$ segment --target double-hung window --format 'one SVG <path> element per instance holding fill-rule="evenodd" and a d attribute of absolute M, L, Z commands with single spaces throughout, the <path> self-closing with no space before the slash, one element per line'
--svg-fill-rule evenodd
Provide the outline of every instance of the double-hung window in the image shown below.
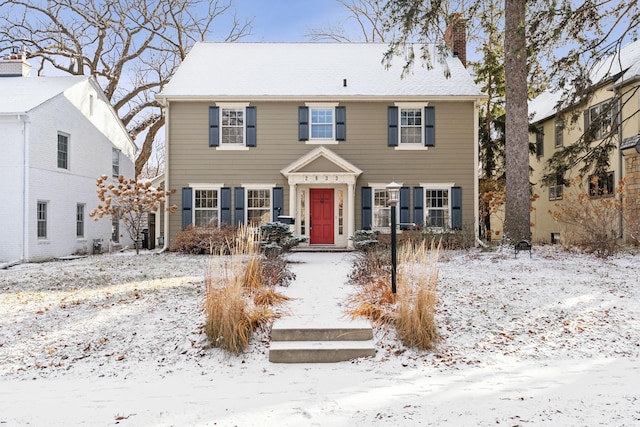
<path fill-rule="evenodd" d="M 40 239 L 47 239 L 47 202 L 41 201 L 37 201 L 37 237 Z"/>
<path fill-rule="evenodd" d="M 391 211 L 392 207 L 389 204 L 388 190 L 383 186 L 374 184 L 372 187 L 372 224 L 373 229 L 389 229 L 391 226 Z M 398 203 L 395 207 L 396 211 L 396 221 L 399 222 L 398 209 Z"/>
<path fill-rule="evenodd" d="M 536 156 L 539 157 L 543 157 L 544 155 L 544 134 L 542 130 L 541 130 L 535 134 L 536 142 L 535 141 L 536 152 Z"/>
<path fill-rule="evenodd" d="M 193 224 L 196 226 L 217 226 L 219 222 L 219 189 L 201 189 L 195 188 L 193 192 L 194 198 L 193 205 L 194 217 Z"/>
<path fill-rule="evenodd" d="M 57 140 L 57 167 L 61 169 L 69 169 L 69 135 L 61 133 L 58 133 Z"/>
<path fill-rule="evenodd" d="M 590 177 L 589 184 L 589 195 L 592 197 L 600 197 L 613 196 L 615 190 L 614 173 L 615 172 L 611 171 L 599 176 L 595 175 Z"/>
<path fill-rule="evenodd" d="M 298 107 L 298 128 L 299 140 L 311 144 L 337 144 L 341 141 L 346 140 L 346 106 L 340 106 L 336 103 L 306 103 L 305 106 Z"/>
<path fill-rule="evenodd" d="M 563 196 L 563 186 L 562 179 L 558 178 L 557 178 L 554 183 L 549 185 L 549 200 L 551 201 L 558 200 L 562 200 Z"/>
<path fill-rule="evenodd" d="M 116 178 L 119 177 L 120 173 L 120 151 L 117 149 L 113 148 L 112 151 L 112 176 Z"/>
<path fill-rule="evenodd" d="M 417 103 L 396 103 L 395 106 L 388 107 L 388 146 L 400 149 L 423 149 L 426 147 L 435 147 L 435 107 Z"/>
<path fill-rule="evenodd" d="M 317 139 L 334 140 L 334 108 L 326 108 L 310 108 L 311 116 L 311 140 Z"/>
<path fill-rule="evenodd" d="M 272 188 L 246 188 L 246 214 L 248 227 L 257 227 L 267 222 L 271 221 L 272 206 L 271 199 Z"/>
<path fill-rule="evenodd" d="M 429 228 L 440 228 L 444 229 L 451 227 L 450 220 L 451 215 L 450 208 L 450 188 L 425 188 L 425 226 Z"/>
<path fill-rule="evenodd" d="M 586 137 L 592 140 L 602 139 L 611 133 L 615 128 L 615 123 L 617 119 L 617 103 L 615 99 L 592 106 L 584 112 L 585 130 Z"/>
<path fill-rule="evenodd" d="M 117 243 L 119 243 L 120 239 L 120 224 L 119 220 L 117 216 L 113 216 L 112 219 L 112 233 L 111 238 L 112 242 Z"/>
<path fill-rule="evenodd" d="M 555 135 L 554 148 L 559 148 L 563 146 L 563 134 L 565 125 L 564 124 L 564 120 L 562 119 L 557 119 L 555 122 Z"/>
<path fill-rule="evenodd" d="M 85 237 L 84 236 L 84 211 L 85 205 L 83 204 L 77 204 L 76 211 L 76 237 L 81 238 Z"/>
<path fill-rule="evenodd" d="M 209 146 L 219 149 L 246 149 L 246 147 L 256 147 L 256 107 L 245 104 L 224 104 L 209 107 Z"/>

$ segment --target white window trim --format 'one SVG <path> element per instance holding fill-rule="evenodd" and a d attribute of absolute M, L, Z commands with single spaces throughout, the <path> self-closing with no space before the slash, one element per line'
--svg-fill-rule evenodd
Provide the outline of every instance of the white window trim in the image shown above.
<path fill-rule="evenodd" d="M 451 195 L 451 191 L 452 187 L 455 187 L 455 183 L 419 183 L 420 187 L 422 187 L 424 191 L 423 198 L 423 216 L 422 220 L 425 228 L 429 229 L 433 231 L 444 231 L 447 229 L 451 230 L 452 212 Z M 448 195 L 448 221 L 447 228 L 437 227 L 427 227 L 427 212 L 429 208 L 427 206 L 427 195 L 426 190 L 444 190 L 444 189 L 448 190 L 449 194 Z"/>
<path fill-rule="evenodd" d="M 371 198 L 372 196 L 371 205 L 372 210 L 371 215 L 372 222 L 375 222 L 375 216 L 374 212 L 375 206 L 375 191 L 384 189 L 386 192 L 389 183 L 370 183 L 366 184 L 371 188 Z M 397 228 L 400 233 L 399 226 L 400 221 L 399 218 L 400 210 L 400 205 L 399 200 L 395 207 L 396 212 Z M 391 232 L 391 226 L 385 227 L 376 227 L 372 225 L 372 229 L 384 232 Z M 403 183 L 397 183 L 402 187 L 403 187 Z"/>
<path fill-rule="evenodd" d="M 80 241 L 86 240 L 86 219 L 87 215 L 86 208 L 86 204 L 84 203 L 77 203 L 76 206 L 76 239 Z M 78 207 L 79 207 L 82 206 L 83 208 L 83 217 L 82 222 L 83 234 L 80 236 L 77 235 L 77 227 L 79 222 L 77 217 L 78 211 Z"/>
<path fill-rule="evenodd" d="M 71 148 L 71 136 L 69 133 L 58 131 L 56 135 L 56 165 L 58 171 L 64 170 L 66 171 L 70 171 L 70 162 L 71 158 L 70 154 Z M 63 168 L 58 165 L 58 156 L 59 152 L 58 139 L 59 136 L 63 136 L 67 138 L 66 157 L 66 167 Z"/>
<path fill-rule="evenodd" d="M 308 145 L 337 145 L 340 141 L 336 140 L 336 119 L 335 108 L 340 104 L 336 102 L 306 102 L 305 106 L 309 108 L 309 137 L 307 141 L 304 142 Z M 332 135 L 334 136 L 331 138 L 312 138 L 312 127 L 311 118 L 312 114 L 311 110 L 319 108 L 332 108 L 333 110 Z"/>
<path fill-rule="evenodd" d="M 37 200 L 36 207 L 36 237 L 39 242 L 49 241 L 49 231 L 50 233 L 49 226 L 49 200 Z M 38 233 L 39 231 L 38 227 L 40 223 L 39 214 L 39 210 L 38 208 L 40 204 L 44 204 L 45 208 L 45 217 L 44 221 L 45 227 L 45 236 L 39 236 Z"/>
<path fill-rule="evenodd" d="M 248 194 L 249 190 L 270 190 L 269 222 L 273 222 L 273 190 L 276 186 L 276 184 L 266 184 L 262 183 L 258 184 L 253 184 L 249 183 L 247 184 L 241 184 L 241 187 L 245 189 L 244 194 L 244 225 L 248 225 L 249 218 L 248 198 Z"/>
<path fill-rule="evenodd" d="M 398 107 L 398 146 L 394 147 L 395 150 L 400 151 L 406 150 L 413 151 L 428 151 L 430 147 L 424 146 L 425 130 L 424 111 L 425 107 L 429 106 L 429 102 L 395 102 L 394 106 Z M 422 122 L 420 136 L 421 134 L 421 141 L 419 144 L 411 143 L 402 143 L 401 132 L 402 127 L 401 124 L 401 110 L 407 108 L 420 108 L 422 112 Z"/>
<path fill-rule="evenodd" d="M 218 222 L 217 226 L 220 227 L 221 203 L 221 188 L 224 187 L 224 184 L 200 183 L 189 183 L 188 186 L 192 188 L 192 214 L 191 223 L 195 225 L 196 221 L 195 215 L 196 213 L 196 203 L 195 205 L 196 191 L 199 190 L 217 190 L 218 194 L 218 201 L 216 211 L 217 209 L 217 214 Z"/>
<path fill-rule="evenodd" d="M 218 116 L 219 114 L 219 146 L 215 148 L 218 151 L 247 151 L 251 148 L 246 146 L 246 107 L 250 106 L 250 103 L 246 102 L 238 102 L 234 103 L 216 103 L 215 106 L 219 107 Z M 243 144 L 223 144 L 222 139 L 222 117 L 223 109 L 240 109 L 240 108 L 244 109 Z"/>

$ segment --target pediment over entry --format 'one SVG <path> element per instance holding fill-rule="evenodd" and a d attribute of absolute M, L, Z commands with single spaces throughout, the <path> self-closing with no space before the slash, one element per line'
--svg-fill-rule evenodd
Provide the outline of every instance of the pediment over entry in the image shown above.
<path fill-rule="evenodd" d="M 363 171 L 325 147 L 321 146 L 313 150 L 292 163 L 280 171 L 284 176 L 289 177 L 295 174 L 338 174 L 349 175 L 355 177 L 360 175 Z"/>

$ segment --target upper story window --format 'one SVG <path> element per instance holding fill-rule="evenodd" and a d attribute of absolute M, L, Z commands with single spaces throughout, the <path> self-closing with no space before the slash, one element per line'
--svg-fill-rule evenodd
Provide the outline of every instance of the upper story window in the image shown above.
<path fill-rule="evenodd" d="M 396 105 L 388 108 L 388 146 L 397 148 L 418 149 L 422 149 L 435 146 L 435 108 L 431 106 L 427 106 L 420 104 L 411 103 L 411 104 L 396 103 Z"/>
<path fill-rule="evenodd" d="M 591 176 L 589 182 L 589 195 L 592 197 L 598 197 L 613 196 L 615 190 L 614 173 L 615 172 L 611 171 L 599 176 L 595 175 Z"/>
<path fill-rule="evenodd" d="M 617 112 L 617 102 L 612 100 L 592 106 L 584 112 L 585 130 L 585 137 L 592 140 L 602 139 L 614 131 Z"/>
<path fill-rule="evenodd" d="M 557 119 L 555 122 L 555 133 L 554 148 L 558 148 L 563 146 L 563 133 L 565 125 L 564 124 L 564 119 Z"/>
<path fill-rule="evenodd" d="M 199 189 L 195 188 L 193 191 L 194 196 L 193 209 L 194 214 L 193 224 L 196 226 L 217 226 L 219 223 L 219 189 Z"/>
<path fill-rule="evenodd" d="M 245 104 L 221 104 L 223 105 L 209 107 L 209 146 L 221 149 L 245 149 L 248 147 L 256 147 L 257 143 L 256 124 L 257 119 L 256 112 L 256 107 Z"/>
<path fill-rule="evenodd" d="M 57 142 L 57 164 L 58 168 L 65 169 L 69 169 L 69 135 L 60 133 L 58 133 Z"/>
<path fill-rule="evenodd" d="M 120 151 L 117 149 L 113 148 L 112 151 L 112 176 L 117 178 L 120 174 Z"/>
<path fill-rule="evenodd" d="M 536 140 L 535 147 L 536 145 L 536 156 L 539 157 L 543 157 L 544 155 L 544 134 L 542 130 L 541 130 L 535 134 Z"/>
<path fill-rule="evenodd" d="M 298 112 L 298 123 L 299 141 L 305 141 L 310 144 L 338 144 L 338 142 L 346 140 L 346 106 L 339 106 L 335 103 L 307 103 L 306 106 L 300 106 Z"/>

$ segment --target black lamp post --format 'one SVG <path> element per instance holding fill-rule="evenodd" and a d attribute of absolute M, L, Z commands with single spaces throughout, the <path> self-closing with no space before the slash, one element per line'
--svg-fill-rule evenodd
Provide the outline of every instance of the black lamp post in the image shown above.
<path fill-rule="evenodd" d="M 390 208 L 391 224 L 391 287 L 392 293 L 396 294 L 396 272 L 397 264 L 396 241 L 397 232 L 396 230 L 397 226 L 396 215 L 396 205 L 398 204 L 401 185 L 395 182 L 392 182 L 386 187 L 388 200 L 388 204 Z"/>

